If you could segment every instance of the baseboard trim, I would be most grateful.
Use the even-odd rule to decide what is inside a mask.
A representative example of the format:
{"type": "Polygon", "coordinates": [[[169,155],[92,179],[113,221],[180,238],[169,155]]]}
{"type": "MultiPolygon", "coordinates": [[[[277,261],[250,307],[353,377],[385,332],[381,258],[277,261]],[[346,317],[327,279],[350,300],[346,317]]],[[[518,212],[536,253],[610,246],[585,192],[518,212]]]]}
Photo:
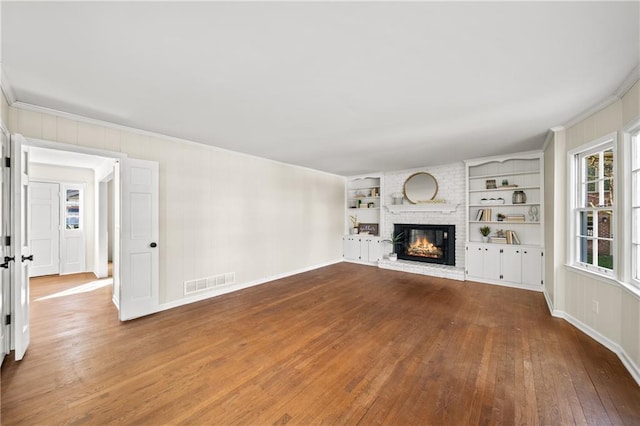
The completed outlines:
{"type": "Polygon", "coordinates": [[[256,286],[302,273],[343,262],[342,258],[284,273],[270,276],[260,279],[244,283],[236,284],[232,285],[209,292],[205,292],[201,294],[179,299],[168,303],[161,304],[156,312],[159,312],[194,303],[244,289],[256,286]]]}
{"type": "Polygon", "coordinates": [[[482,278],[466,276],[464,281],[471,282],[475,282],[484,284],[495,285],[499,286],[519,289],[532,291],[539,292],[543,292],[543,287],[540,285],[532,285],[515,283],[507,282],[498,282],[482,278]]]}
{"type": "Polygon", "coordinates": [[[119,311],[120,309],[119,304],[119,300],[117,298],[113,297],[112,298],[112,302],[116,307],[118,310],[119,311]]]}
{"type": "Polygon", "coordinates": [[[553,303],[545,287],[543,290],[543,294],[547,304],[548,309],[552,316],[556,316],[558,315],[554,315],[554,308],[553,303]]]}
{"type": "Polygon", "coordinates": [[[614,342],[589,326],[585,324],[571,315],[563,311],[553,311],[552,315],[564,319],[579,330],[595,340],[617,355],[620,360],[625,367],[639,386],[640,386],[640,369],[620,345],[614,342]]]}
{"type": "Polygon", "coordinates": [[[620,353],[617,354],[623,364],[627,369],[630,373],[638,385],[640,386],[640,370],[638,367],[624,350],[622,347],[620,353]]]}

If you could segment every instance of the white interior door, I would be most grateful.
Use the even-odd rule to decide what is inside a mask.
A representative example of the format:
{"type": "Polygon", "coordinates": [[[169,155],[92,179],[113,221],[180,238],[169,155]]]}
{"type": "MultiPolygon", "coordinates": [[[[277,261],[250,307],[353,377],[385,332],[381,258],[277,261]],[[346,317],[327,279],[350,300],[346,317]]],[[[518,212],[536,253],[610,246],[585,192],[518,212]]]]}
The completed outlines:
{"type": "Polygon", "coordinates": [[[63,219],[61,237],[61,247],[62,251],[61,262],[61,274],[81,273],[86,271],[86,250],[85,213],[84,192],[85,188],[83,184],[78,184],[64,183],[62,186],[62,207],[61,212],[63,219]]]}
{"type": "Polygon", "coordinates": [[[30,268],[30,277],[58,274],[60,273],[60,258],[59,254],[60,244],[60,209],[59,205],[60,193],[60,187],[59,183],[43,182],[31,182],[29,190],[29,202],[31,213],[30,226],[29,230],[31,253],[35,256],[30,268]]]}
{"type": "MultiPolygon", "coordinates": [[[[10,313],[9,270],[10,264],[3,258],[10,253],[3,240],[0,247],[1,264],[0,273],[0,366],[5,356],[10,350],[9,343],[10,329],[8,324],[3,319],[10,313]]],[[[7,219],[11,217],[9,209],[10,205],[9,201],[11,192],[10,183],[10,179],[8,175],[9,168],[4,167],[4,162],[0,162],[0,187],[1,191],[0,200],[0,231],[3,237],[10,234],[10,224],[7,219]]],[[[2,128],[0,134],[1,139],[0,144],[0,159],[9,155],[9,136],[2,128]]]]}
{"type": "Polygon", "coordinates": [[[159,303],[159,264],[158,247],[159,225],[159,168],[157,162],[131,159],[124,159],[121,168],[122,185],[121,198],[120,239],[121,245],[120,320],[126,320],[150,314],[157,311],[159,303]]]}
{"type": "Polygon", "coordinates": [[[29,147],[25,145],[25,139],[20,135],[11,135],[12,178],[12,198],[11,202],[13,209],[11,241],[12,255],[15,259],[12,269],[12,347],[15,351],[15,360],[22,360],[30,341],[29,291],[29,266],[33,258],[30,253],[28,229],[29,213],[28,192],[29,188],[28,165],[28,151],[29,147]]]}

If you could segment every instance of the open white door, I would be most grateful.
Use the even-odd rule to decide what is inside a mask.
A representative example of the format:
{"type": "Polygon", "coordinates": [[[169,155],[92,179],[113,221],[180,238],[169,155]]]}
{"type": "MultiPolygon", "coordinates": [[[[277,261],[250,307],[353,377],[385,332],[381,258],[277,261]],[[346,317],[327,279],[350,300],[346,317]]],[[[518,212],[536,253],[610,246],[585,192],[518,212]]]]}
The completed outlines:
{"type": "MultiPolygon", "coordinates": [[[[4,319],[10,312],[10,293],[9,262],[4,260],[4,257],[10,253],[10,247],[6,247],[6,242],[2,240],[0,248],[0,309],[0,365],[10,350],[9,343],[10,330],[9,325],[4,319]]],[[[9,169],[4,166],[4,160],[0,166],[0,187],[1,191],[0,202],[0,231],[3,237],[10,234],[10,224],[8,219],[11,217],[9,209],[10,205],[9,201],[11,192],[10,184],[9,169]]],[[[4,131],[4,129],[0,129],[0,160],[9,155],[10,150],[9,145],[9,134],[4,131]]]]}
{"type": "Polygon", "coordinates": [[[157,312],[159,304],[159,260],[158,251],[159,221],[159,169],[158,162],[130,159],[123,159],[121,167],[121,178],[122,176],[120,237],[121,242],[120,299],[120,320],[127,320],[157,312]]]}
{"type": "Polygon", "coordinates": [[[28,231],[29,215],[28,190],[29,186],[28,169],[28,151],[29,147],[25,145],[26,140],[20,135],[11,135],[12,189],[12,197],[11,202],[13,209],[11,240],[12,254],[14,261],[12,268],[12,347],[15,351],[15,360],[22,360],[30,341],[29,292],[29,266],[33,258],[30,252],[28,231]]]}

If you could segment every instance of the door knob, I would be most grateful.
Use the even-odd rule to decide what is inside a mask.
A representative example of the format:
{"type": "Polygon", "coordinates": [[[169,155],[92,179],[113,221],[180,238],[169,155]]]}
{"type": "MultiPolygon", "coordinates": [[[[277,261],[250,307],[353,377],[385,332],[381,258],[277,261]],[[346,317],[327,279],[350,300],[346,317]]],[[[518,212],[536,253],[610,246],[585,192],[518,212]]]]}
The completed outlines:
{"type": "Polygon", "coordinates": [[[26,260],[32,261],[34,260],[33,258],[33,254],[32,254],[28,256],[26,256],[22,255],[22,262],[24,262],[26,260]]]}
{"type": "Polygon", "coordinates": [[[157,243],[156,242],[152,242],[151,244],[150,242],[150,247],[153,248],[157,247],[157,243]]]}

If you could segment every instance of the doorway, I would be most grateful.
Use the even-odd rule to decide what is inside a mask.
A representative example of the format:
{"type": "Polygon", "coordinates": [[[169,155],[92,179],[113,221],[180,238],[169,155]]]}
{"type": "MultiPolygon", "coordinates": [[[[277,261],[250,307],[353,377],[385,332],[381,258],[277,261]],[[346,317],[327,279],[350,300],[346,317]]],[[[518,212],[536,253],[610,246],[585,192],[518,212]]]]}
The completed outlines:
{"type": "Polygon", "coordinates": [[[55,274],[67,274],[89,272],[100,278],[108,276],[108,261],[107,250],[109,239],[114,237],[115,232],[108,233],[108,212],[113,210],[114,199],[108,196],[107,183],[113,179],[116,160],[113,158],[32,146],[29,151],[29,193],[30,215],[28,236],[34,260],[30,266],[30,277],[55,274]]]}
{"type": "MultiPolygon", "coordinates": [[[[31,161],[35,164],[39,153],[44,153],[55,158],[79,159],[85,167],[88,160],[94,158],[102,162],[94,168],[93,187],[106,193],[110,175],[113,179],[114,197],[114,229],[113,252],[114,290],[120,290],[114,300],[118,308],[119,319],[123,321],[151,314],[160,310],[159,297],[159,257],[158,253],[159,217],[159,162],[127,158],[126,154],[122,154],[34,139],[27,140],[19,134],[11,135],[11,253],[15,262],[12,267],[11,286],[12,313],[11,336],[11,348],[15,350],[15,360],[22,360],[30,341],[30,326],[29,267],[33,260],[29,243],[29,210],[28,196],[30,185],[31,161]]],[[[107,250],[101,250],[100,245],[109,247],[100,233],[104,226],[95,226],[93,232],[88,232],[88,239],[92,238],[87,257],[92,262],[90,271],[99,276],[102,264],[107,271],[107,250]]],[[[83,217],[96,223],[105,223],[98,215],[106,210],[101,203],[104,197],[94,197],[93,212],[83,217]]]]}

